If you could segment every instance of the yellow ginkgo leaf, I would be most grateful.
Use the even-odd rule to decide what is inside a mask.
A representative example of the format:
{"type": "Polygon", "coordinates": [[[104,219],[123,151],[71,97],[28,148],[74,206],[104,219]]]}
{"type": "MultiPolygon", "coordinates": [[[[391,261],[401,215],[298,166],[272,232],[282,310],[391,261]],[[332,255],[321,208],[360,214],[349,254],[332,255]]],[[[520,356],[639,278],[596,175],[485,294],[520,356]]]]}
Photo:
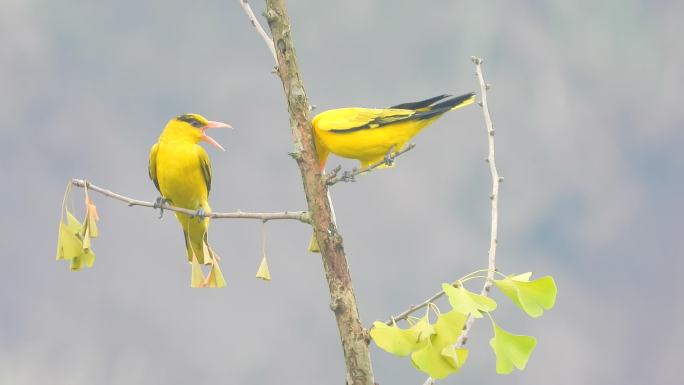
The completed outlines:
{"type": "Polygon", "coordinates": [[[73,271],[77,271],[83,268],[83,260],[81,256],[76,256],[71,259],[70,269],[73,271]]]}
{"type": "Polygon", "coordinates": [[[95,260],[95,256],[94,252],[90,249],[86,250],[85,249],[81,257],[85,265],[85,266],[89,268],[93,266],[95,260]]]}
{"type": "Polygon", "coordinates": [[[205,282],[205,278],[200,265],[195,255],[193,255],[192,259],[191,286],[193,288],[199,288],[204,287],[205,282]]]}
{"type": "Polygon", "coordinates": [[[90,228],[88,225],[88,218],[84,223],[83,230],[81,234],[82,243],[82,247],[84,251],[86,251],[90,250],[91,246],[91,241],[90,228]]]}
{"type": "Polygon", "coordinates": [[[266,281],[270,281],[271,277],[266,257],[267,256],[263,255],[260,265],[256,274],[256,278],[258,278],[266,281]]]}
{"type": "Polygon", "coordinates": [[[74,234],[80,234],[82,231],[82,224],[76,218],[72,213],[67,210],[66,213],[67,218],[66,225],[69,230],[70,231],[74,234]]]}
{"type": "Polygon", "coordinates": [[[226,282],[217,261],[213,262],[210,273],[204,285],[205,287],[216,288],[226,287],[226,282]]]}
{"type": "Polygon", "coordinates": [[[308,247],[308,251],[314,253],[320,253],[320,249],[314,232],[310,240],[310,242],[308,247]]]}
{"type": "Polygon", "coordinates": [[[83,248],[81,240],[77,236],[77,235],[70,230],[67,225],[60,221],[58,242],[58,246],[57,259],[62,259],[69,260],[81,254],[83,248]]]}

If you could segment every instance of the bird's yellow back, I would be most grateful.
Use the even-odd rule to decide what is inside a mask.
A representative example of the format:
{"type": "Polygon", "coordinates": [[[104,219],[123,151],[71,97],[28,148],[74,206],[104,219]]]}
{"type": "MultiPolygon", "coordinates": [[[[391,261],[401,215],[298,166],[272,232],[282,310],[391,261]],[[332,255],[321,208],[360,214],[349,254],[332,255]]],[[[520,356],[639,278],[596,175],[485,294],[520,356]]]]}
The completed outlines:
{"type": "Polygon", "coordinates": [[[320,162],[323,167],[330,152],[342,157],[359,160],[362,167],[367,167],[372,164],[381,161],[390,151],[395,152],[400,151],[409,140],[445,113],[451,110],[473,103],[475,95],[471,93],[452,98],[447,95],[442,95],[422,101],[402,104],[393,107],[381,109],[371,108],[342,108],[325,111],[315,116],[312,122],[320,162]]]}

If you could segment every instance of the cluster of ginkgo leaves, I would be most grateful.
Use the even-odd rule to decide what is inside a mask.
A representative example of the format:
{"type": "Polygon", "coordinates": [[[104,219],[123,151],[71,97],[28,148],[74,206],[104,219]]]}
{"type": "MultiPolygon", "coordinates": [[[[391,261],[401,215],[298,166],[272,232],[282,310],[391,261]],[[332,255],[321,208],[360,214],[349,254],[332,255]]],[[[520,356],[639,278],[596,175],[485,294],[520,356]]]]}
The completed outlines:
{"type": "Polygon", "coordinates": [[[97,237],[99,233],[98,228],[96,223],[99,219],[96,208],[85,189],[85,218],[82,223],[71,213],[67,207],[67,203],[70,199],[70,185],[66,190],[62,208],[62,212],[59,227],[57,251],[56,260],[70,260],[70,267],[72,271],[76,271],[86,267],[92,267],[95,259],[95,254],[91,247],[91,239],[97,237]]]}
{"type": "MultiPolygon", "coordinates": [[[[507,374],[513,371],[514,367],[520,370],[524,369],[536,344],[536,339],[530,336],[513,334],[499,327],[494,321],[490,313],[497,308],[497,303],[491,298],[464,289],[463,282],[476,277],[475,272],[452,284],[443,283],[442,288],[452,308],[449,312],[441,312],[435,304],[431,303],[426,307],[426,314],[421,318],[408,316],[405,321],[410,325],[406,328],[399,327],[394,319],[388,323],[376,321],[370,331],[371,337],[381,349],[398,356],[410,356],[414,367],[435,379],[441,379],[459,371],[467,359],[469,351],[458,343],[468,317],[482,318],[485,313],[491,321],[494,335],[490,340],[490,345],[496,355],[496,373],[507,374]],[[436,313],[436,322],[430,323],[430,311],[436,313]]],[[[495,286],[531,317],[538,317],[554,306],[557,290],[554,280],[550,275],[531,281],[531,272],[518,275],[505,276],[501,279],[493,280],[495,286]]]]}

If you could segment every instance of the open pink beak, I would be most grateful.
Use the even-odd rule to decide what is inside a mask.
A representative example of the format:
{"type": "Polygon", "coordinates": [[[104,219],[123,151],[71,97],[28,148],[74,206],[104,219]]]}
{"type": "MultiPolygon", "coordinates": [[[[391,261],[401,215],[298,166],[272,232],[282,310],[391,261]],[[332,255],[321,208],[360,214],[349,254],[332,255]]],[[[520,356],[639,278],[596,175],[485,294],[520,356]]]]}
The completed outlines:
{"type": "Polygon", "coordinates": [[[201,140],[202,140],[224,151],[225,151],[224,147],[220,145],[217,141],[207,135],[206,135],[205,131],[210,128],[233,128],[228,124],[224,123],[215,121],[208,121],[208,124],[201,128],[202,132],[201,140]]]}

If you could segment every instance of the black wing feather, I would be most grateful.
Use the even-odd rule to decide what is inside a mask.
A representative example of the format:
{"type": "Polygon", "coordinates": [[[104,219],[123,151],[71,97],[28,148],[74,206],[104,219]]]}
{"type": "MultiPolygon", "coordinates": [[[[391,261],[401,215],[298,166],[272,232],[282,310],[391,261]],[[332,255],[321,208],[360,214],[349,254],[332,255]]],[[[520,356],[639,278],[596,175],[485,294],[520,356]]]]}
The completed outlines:
{"type": "Polygon", "coordinates": [[[436,96],[431,98],[420,101],[404,103],[388,107],[394,109],[402,109],[415,110],[428,107],[434,103],[443,99],[452,96],[447,94],[436,96]]]}
{"type": "Polygon", "coordinates": [[[200,164],[202,169],[203,175],[207,190],[207,193],[209,193],[211,188],[212,176],[212,171],[210,163],[206,160],[201,157],[200,158],[200,164]]]}

